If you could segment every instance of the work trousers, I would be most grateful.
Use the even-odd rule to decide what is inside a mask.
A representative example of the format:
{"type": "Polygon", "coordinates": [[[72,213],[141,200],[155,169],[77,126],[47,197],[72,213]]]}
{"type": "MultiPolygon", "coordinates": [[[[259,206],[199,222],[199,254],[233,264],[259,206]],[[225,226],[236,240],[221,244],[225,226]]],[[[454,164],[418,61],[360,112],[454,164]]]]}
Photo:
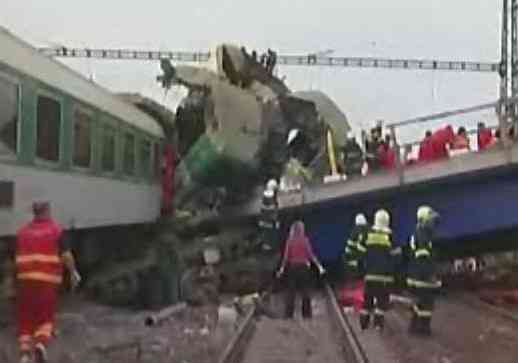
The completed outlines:
{"type": "Polygon", "coordinates": [[[278,228],[274,227],[269,227],[263,226],[265,227],[260,227],[260,241],[263,249],[272,250],[278,251],[279,247],[279,232],[278,228]]]}
{"type": "Polygon", "coordinates": [[[39,344],[47,345],[51,339],[54,328],[55,316],[57,307],[58,291],[57,285],[43,282],[29,281],[18,281],[19,285],[17,293],[17,314],[19,347],[21,352],[27,352],[31,351],[34,345],[39,344]]]}
{"type": "Polygon", "coordinates": [[[414,288],[413,293],[416,298],[416,302],[413,308],[413,312],[409,330],[411,334],[412,333],[427,335],[431,335],[431,321],[434,307],[435,297],[435,290],[428,288],[414,288]]]}
{"type": "Polygon", "coordinates": [[[288,267],[286,277],[287,275],[288,290],[286,295],[285,308],[285,318],[293,318],[294,314],[296,295],[299,294],[302,299],[302,314],[303,318],[311,318],[312,314],[310,290],[311,278],[311,271],[309,266],[303,265],[293,265],[288,267]]]}
{"type": "Polygon", "coordinates": [[[390,292],[393,287],[391,283],[376,281],[370,281],[365,281],[364,296],[364,307],[360,313],[360,324],[362,329],[366,329],[370,326],[371,315],[374,314],[374,326],[380,328],[384,328],[385,313],[388,309],[389,305],[390,292]]]}
{"type": "Polygon", "coordinates": [[[357,281],[361,278],[361,276],[358,265],[358,261],[356,260],[352,260],[354,261],[347,261],[345,262],[345,266],[343,270],[343,282],[346,284],[357,281]]]}

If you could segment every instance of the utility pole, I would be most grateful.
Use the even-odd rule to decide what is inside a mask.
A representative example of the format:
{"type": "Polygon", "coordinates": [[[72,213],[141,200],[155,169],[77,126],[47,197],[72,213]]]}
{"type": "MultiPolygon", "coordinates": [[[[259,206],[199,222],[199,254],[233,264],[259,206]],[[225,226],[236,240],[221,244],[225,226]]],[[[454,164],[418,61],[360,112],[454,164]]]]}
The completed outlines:
{"type": "MultiPolygon", "coordinates": [[[[518,0],[512,0],[511,9],[511,76],[511,97],[518,96],[518,0]]],[[[509,106],[511,110],[510,114],[513,124],[516,124],[518,120],[518,105],[513,104],[509,106]]]]}
{"type": "Polygon", "coordinates": [[[508,10],[509,6],[508,0],[503,0],[502,17],[501,46],[501,57],[499,74],[500,76],[500,104],[497,111],[499,118],[499,124],[502,135],[502,138],[505,138],[505,130],[507,121],[508,109],[506,101],[507,101],[509,95],[508,88],[508,17],[508,10]]]}

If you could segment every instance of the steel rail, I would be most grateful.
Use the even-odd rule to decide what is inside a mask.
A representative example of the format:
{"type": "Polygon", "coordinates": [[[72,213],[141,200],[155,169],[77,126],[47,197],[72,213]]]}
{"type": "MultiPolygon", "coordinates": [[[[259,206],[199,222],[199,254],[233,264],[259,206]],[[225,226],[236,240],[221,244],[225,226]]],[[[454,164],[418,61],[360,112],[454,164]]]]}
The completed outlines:
{"type": "MultiPolygon", "coordinates": [[[[333,327],[338,335],[337,340],[344,358],[344,362],[351,363],[368,363],[369,361],[365,352],[362,347],[349,322],[338,303],[335,293],[329,284],[325,284],[325,291],[328,313],[333,315],[330,320],[334,326],[333,327]]],[[[219,363],[240,363],[248,346],[252,339],[256,328],[256,322],[257,304],[250,308],[242,322],[228,344],[225,348],[217,361],[219,363]]]]}

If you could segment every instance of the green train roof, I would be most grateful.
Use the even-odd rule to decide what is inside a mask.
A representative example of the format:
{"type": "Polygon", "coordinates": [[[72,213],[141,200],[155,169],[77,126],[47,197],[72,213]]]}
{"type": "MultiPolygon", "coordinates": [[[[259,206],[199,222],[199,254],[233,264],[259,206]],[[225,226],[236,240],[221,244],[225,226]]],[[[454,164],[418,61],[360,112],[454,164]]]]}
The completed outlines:
{"type": "Polygon", "coordinates": [[[106,89],[92,82],[82,75],[63,64],[49,57],[42,54],[35,48],[11,33],[6,29],[0,26],[0,62],[14,69],[23,74],[38,80],[73,97],[78,100],[104,111],[137,128],[157,137],[164,137],[163,131],[159,125],[153,118],[141,111],[136,107],[120,99],[106,89]]]}

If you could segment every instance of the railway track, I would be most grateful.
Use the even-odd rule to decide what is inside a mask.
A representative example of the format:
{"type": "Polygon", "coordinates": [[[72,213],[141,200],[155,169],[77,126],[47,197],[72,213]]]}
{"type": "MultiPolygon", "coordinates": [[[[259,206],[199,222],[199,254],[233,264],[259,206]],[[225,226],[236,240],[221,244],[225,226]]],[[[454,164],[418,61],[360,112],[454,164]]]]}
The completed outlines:
{"type": "Polygon", "coordinates": [[[275,319],[257,319],[257,308],[250,309],[233,337],[219,358],[217,363],[293,363],[334,362],[367,363],[368,361],[358,339],[337,302],[335,294],[330,286],[326,285],[323,294],[314,297],[314,319],[301,321],[297,319],[291,321],[275,319]]]}
{"type": "Polygon", "coordinates": [[[290,363],[337,362],[360,363],[432,363],[436,362],[477,363],[487,362],[502,363],[513,362],[518,353],[518,321],[516,315],[477,300],[470,296],[457,295],[439,299],[433,320],[434,332],[431,338],[423,338],[408,335],[408,324],[410,317],[410,309],[399,304],[387,314],[387,326],[381,334],[374,330],[360,331],[355,315],[344,314],[337,302],[334,291],[326,285],[324,293],[314,299],[314,317],[311,321],[256,319],[257,309],[251,309],[217,363],[290,363]]]}

